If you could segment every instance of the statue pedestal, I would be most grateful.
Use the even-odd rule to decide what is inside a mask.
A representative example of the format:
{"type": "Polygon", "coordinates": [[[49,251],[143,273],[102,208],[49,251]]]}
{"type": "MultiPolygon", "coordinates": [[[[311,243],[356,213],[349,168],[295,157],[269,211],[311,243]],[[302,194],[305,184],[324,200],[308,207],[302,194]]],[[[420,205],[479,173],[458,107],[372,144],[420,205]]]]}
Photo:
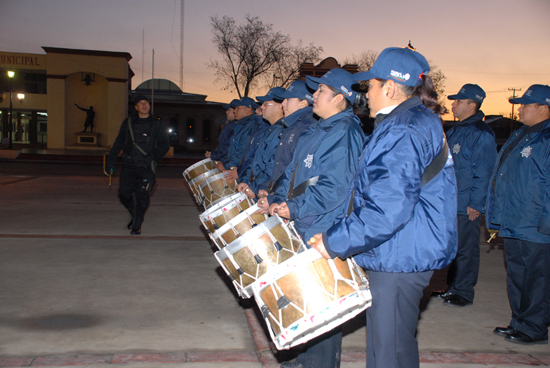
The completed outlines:
{"type": "Polygon", "coordinates": [[[75,132],[77,142],[76,143],[77,146],[96,147],[98,147],[98,138],[100,134],[101,133],[85,132],[77,132],[76,134],[75,132]]]}

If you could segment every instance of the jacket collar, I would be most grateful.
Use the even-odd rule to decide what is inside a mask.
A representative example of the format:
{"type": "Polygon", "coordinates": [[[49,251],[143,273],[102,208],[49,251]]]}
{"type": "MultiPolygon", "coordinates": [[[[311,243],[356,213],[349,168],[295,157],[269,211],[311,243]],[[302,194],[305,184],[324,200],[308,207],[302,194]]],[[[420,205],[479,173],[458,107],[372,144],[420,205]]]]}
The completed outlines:
{"type": "Polygon", "coordinates": [[[453,126],[464,126],[473,124],[479,121],[482,121],[485,116],[483,112],[480,109],[479,111],[462,121],[453,122],[453,126]]]}
{"type": "Polygon", "coordinates": [[[530,134],[535,133],[543,129],[547,129],[550,125],[550,118],[539,123],[529,127],[528,126],[524,126],[525,128],[526,134],[530,134]]]}
{"type": "Polygon", "coordinates": [[[355,118],[356,121],[359,126],[360,122],[358,118],[354,115],[353,110],[351,107],[332,116],[327,119],[321,119],[317,122],[317,126],[321,129],[323,129],[327,130],[334,126],[339,121],[344,118],[351,117],[355,118]]]}
{"type": "MultiPolygon", "coordinates": [[[[401,103],[380,121],[379,124],[383,121],[396,115],[403,111],[404,111],[417,106],[423,105],[421,100],[420,99],[420,98],[415,96],[401,103]]],[[[376,128],[378,125],[376,125],[375,130],[376,128]]]]}
{"type": "Polygon", "coordinates": [[[308,106],[304,108],[296,111],[287,117],[282,118],[283,125],[286,129],[287,128],[291,126],[303,117],[304,117],[308,114],[312,114],[312,109],[314,109],[310,106],[308,106]]]}
{"type": "Polygon", "coordinates": [[[248,116],[247,116],[235,121],[235,124],[238,125],[243,125],[249,122],[254,119],[258,115],[253,114],[248,116]]]}

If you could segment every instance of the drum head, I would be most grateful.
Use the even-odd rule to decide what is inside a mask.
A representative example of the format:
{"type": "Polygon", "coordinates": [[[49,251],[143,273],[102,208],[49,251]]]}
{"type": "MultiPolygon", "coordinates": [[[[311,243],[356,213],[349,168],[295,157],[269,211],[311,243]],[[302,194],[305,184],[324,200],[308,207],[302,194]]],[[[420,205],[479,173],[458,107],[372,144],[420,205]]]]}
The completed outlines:
{"type": "Polygon", "coordinates": [[[270,334],[278,349],[285,349],[303,343],[328,331],[350,319],[371,305],[371,297],[367,279],[363,271],[350,259],[343,261],[338,258],[331,260],[325,260],[315,249],[310,249],[297,255],[260,277],[252,286],[255,298],[269,327],[270,334]]]}

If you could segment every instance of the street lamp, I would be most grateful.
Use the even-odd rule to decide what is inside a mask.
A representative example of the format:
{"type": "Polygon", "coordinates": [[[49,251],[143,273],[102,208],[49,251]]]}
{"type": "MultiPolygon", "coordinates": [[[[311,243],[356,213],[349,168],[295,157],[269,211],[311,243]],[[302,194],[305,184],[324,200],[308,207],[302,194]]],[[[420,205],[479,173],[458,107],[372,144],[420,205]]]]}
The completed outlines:
{"type": "Polygon", "coordinates": [[[14,71],[8,71],[7,73],[10,80],[10,106],[8,132],[8,148],[12,150],[12,100],[13,80],[15,73],[14,71]]]}

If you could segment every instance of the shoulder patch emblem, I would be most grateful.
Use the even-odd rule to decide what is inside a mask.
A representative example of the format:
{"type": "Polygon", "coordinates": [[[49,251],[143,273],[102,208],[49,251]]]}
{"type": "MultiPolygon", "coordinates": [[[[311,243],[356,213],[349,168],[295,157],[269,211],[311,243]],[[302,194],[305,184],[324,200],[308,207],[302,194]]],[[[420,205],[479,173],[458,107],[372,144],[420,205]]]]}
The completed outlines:
{"type": "Polygon", "coordinates": [[[530,146],[526,147],[521,151],[521,157],[527,158],[531,155],[532,149],[532,147],[530,146]]]}
{"type": "Polygon", "coordinates": [[[454,154],[458,154],[460,151],[461,147],[459,143],[456,143],[453,147],[453,152],[454,154]]]}
{"type": "Polygon", "coordinates": [[[313,159],[313,155],[308,154],[307,158],[304,160],[305,164],[305,165],[307,168],[311,168],[312,166],[313,159]]]}

